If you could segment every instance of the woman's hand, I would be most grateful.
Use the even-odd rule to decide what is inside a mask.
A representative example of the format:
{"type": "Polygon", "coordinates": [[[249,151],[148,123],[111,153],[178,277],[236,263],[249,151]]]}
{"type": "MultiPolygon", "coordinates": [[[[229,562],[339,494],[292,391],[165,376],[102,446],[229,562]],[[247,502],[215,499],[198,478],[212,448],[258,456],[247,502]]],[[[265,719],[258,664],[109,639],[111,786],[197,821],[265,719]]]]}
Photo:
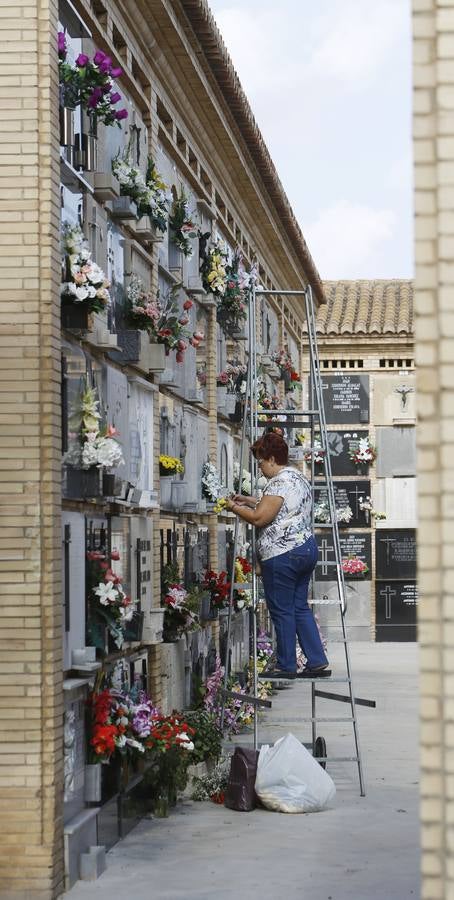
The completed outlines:
{"type": "Polygon", "coordinates": [[[240,506],[244,506],[249,507],[254,509],[257,504],[257,499],[248,495],[235,494],[231,498],[233,502],[240,506]]]}
{"type": "Polygon", "coordinates": [[[259,528],[263,527],[271,523],[278,513],[283,503],[283,498],[278,496],[264,496],[258,505],[254,510],[249,509],[247,504],[243,504],[236,502],[234,498],[227,500],[226,508],[232,511],[245,521],[259,528]]]}

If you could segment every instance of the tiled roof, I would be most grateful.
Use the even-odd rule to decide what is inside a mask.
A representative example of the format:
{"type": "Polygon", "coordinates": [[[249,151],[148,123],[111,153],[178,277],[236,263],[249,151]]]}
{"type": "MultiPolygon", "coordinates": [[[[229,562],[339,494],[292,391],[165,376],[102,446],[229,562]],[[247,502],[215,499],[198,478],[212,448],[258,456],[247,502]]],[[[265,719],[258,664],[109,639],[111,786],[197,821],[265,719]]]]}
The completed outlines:
{"type": "Polygon", "coordinates": [[[405,280],[356,280],[354,281],[324,281],[323,286],[327,303],[319,307],[317,314],[317,330],[320,334],[341,336],[350,334],[359,335],[413,335],[413,282],[405,280]]]}
{"type": "Polygon", "coordinates": [[[207,0],[179,0],[196,35],[206,60],[231,111],[234,115],[238,127],[256,166],[265,187],[279,216],[283,230],[287,233],[304,268],[305,273],[319,303],[324,303],[323,289],[319,274],[287,197],[236,71],[210,9],[207,0]]]}

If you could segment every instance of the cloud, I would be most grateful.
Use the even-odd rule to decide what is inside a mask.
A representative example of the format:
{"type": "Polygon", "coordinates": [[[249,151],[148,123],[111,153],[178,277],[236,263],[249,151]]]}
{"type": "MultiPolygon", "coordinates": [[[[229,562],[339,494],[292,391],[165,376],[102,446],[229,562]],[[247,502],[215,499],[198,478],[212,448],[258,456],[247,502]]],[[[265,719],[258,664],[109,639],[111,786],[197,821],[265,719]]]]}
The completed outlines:
{"type": "Polygon", "coordinates": [[[315,7],[312,0],[283,0],[280,4],[250,0],[246,3],[227,3],[223,0],[211,0],[211,6],[218,25],[246,90],[251,96],[284,87],[293,92],[302,88],[314,89],[314,78],[330,83],[330,90],[336,92],[345,84],[361,89],[380,67],[390,50],[398,43],[408,26],[408,0],[331,0],[315,7]]]}
{"type": "Polygon", "coordinates": [[[385,272],[386,263],[383,258],[386,246],[394,239],[397,221],[394,211],[390,209],[376,209],[365,206],[343,204],[321,210],[316,220],[306,225],[303,229],[311,254],[315,260],[322,278],[326,280],[394,277],[395,273],[385,272]]]}

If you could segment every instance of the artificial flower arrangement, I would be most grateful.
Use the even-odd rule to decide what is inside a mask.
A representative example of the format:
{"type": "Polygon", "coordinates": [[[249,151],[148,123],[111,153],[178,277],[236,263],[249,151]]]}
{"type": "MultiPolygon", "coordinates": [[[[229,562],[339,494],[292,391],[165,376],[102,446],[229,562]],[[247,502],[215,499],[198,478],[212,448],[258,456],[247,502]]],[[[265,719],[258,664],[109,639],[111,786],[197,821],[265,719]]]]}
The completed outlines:
{"type": "Polygon", "coordinates": [[[159,468],[161,476],[171,476],[184,473],[184,466],[180,459],[163,454],[159,455],[159,468]]]}
{"type": "Polygon", "coordinates": [[[194,630],[199,626],[198,612],[200,600],[200,594],[198,586],[188,591],[180,581],[178,565],[170,563],[163,567],[161,574],[162,595],[161,606],[165,608],[164,621],[164,641],[174,641],[187,632],[194,630]]]}
{"type": "Polygon", "coordinates": [[[91,313],[104,311],[110,302],[109,288],[110,284],[101,268],[91,259],[92,253],[80,227],[64,223],[62,230],[62,249],[64,257],[64,280],[61,286],[60,292],[62,300],[76,304],[81,303],[91,313]]]}
{"type": "MultiPolygon", "coordinates": [[[[205,709],[212,713],[219,728],[220,727],[223,698],[224,676],[224,670],[219,656],[217,656],[215,670],[209,677],[206,682],[203,704],[205,709]]],[[[250,725],[253,718],[254,708],[237,698],[225,698],[224,703],[224,733],[229,734],[237,734],[243,726],[250,725]]],[[[228,690],[241,694],[247,693],[246,688],[242,687],[232,676],[228,681],[228,690]]]]}
{"type": "Polygon", "coordinates": [[[306,441],[306,437],[305,432],[296,432],[295,435],[294,440],[295,446],[303,447],[305,445],[306,441]]]}
{"type": "Polygon", "coordinates": [[[167,219],[170,200],[170,192],[156,169],[153,159],[149,157],[147,163],[147,168],[145,178],[137,166],[132,165],[130,155],[131,151],[129,144],[123,155],[118,154],[112,161],[112,171],[120,184],[121,195],[130,197],[137,205],[138,217],[149,216],[155,228],[164,233],[167,228],[167,219]]]}
{"type": "Polygon", "coordinates": [[[202,257],[200,269],[202,277],[202,284],[206,291],[213,294],[216,298],[223,298],[226,289],[227,279],[227,263],[228,257],[220,242],[216,242],[202,257]]]}
{"type": "MultiPolygon", "coordinates": [[[[251,496],[252,494],[252,489],[251,472],[248,470],[243,468],[242,474],[241,485],[240,486],[239,468],[239,464],[234,461],[233,470],[233,477],[234,489],[236,493],[240,493],[244,495],[251,496]]],[[[259,493],[263,491],[267,483],[265,476],[259,476],[256,481],[255,488],[259,493]]]]}
{"type": "Polygon", "coordinates": [[[231,583],[228,579],[227,572],[223,571],[217,574],[214,570],[207,569],[204,573],[201,583],[201,590],[209,593],[212,608],[217,609],[222,609],[228,607],[231,587],[231,583]]]}
{"type": "Polygon", "coordinates": [[[361,511],[375,518],[376,521],[380,520],[384,520],[387,518],[386,513],[377,511],[374,509],[372,501],[370,497],[366,496],[367,497],[359,497],[359,506],[361,511]]]}
{"type": "MultiPolygon", "coordinates": [[[[235,560],[235,583],[238,585],[246,585],[250,583],[249,575],[252,573],[252,566],[246,557],[238,556],[235,560]]],[[[252,601],[252,596],[250,588],[236,587],[233,594],[234,607],[236,611],[249,608],[252,601]]]]}
{"type": "Polygon", "coordinates": [[[77,432],[72,435],[74,439],[72,445],[63,458],[63,464],[89,469],[92,467],[105,468],[117,467],[125,462],[121,446],[116,438],[118,434],[116,428],[110,425],[100,428],[101,415],[95,389],[89,386],[87,382],[81,396],[80,407],[75,413],[73,418],[77,420],[77,432]]]}
{"type": "Polygon", "coordinates": [[[197,366],[196,372],[196,376],[199,384],[202,388],[206,386],[207,382],[207,373],[206,368],[207,370],[206,361],[197,366]]]}
{"type": "Polygon", "coordinates": [[[184,587],[181,583],[175,583],[167,586],[167,590],[163,599],[163,605],[165,609],[164,626],[164,632],[165,636],[178,637],[187,632],[195,629],[199,623],[198,617],[195,611],[191,607],[191,595],[184,587]]]}
{"type": "Polygon", "coordinates": [[[167,356],[170,351],[176,350],[176,360],[179,364],[184,361],[184,355],[189,345],[196,349],[204,339],[204,333],[197,331],[190,333],[185,327],[190,321],[188,313],[195,303],[187,297],[183,304],[183,311],[179,312],[178,288],[175,288],[163,299],[146,290],[142,281],[139,276],[132,274],[127,290],[128,311],[127,315],[129,323],[136,328],[147,331],[152,342],[164,344],[167,356]]]}
{"type": "Polygon", "coordinates": [[[288,389],[293,390],[297,384],[300,384],[300,377],[298,373],[295,369],[290,355],[285,349],[281,349],[275,352],[271,355],[272,360],[276,363],[280,370],[280,375],[288,384],[288,389]]]}
{"type": "Polygon", "coordinates": [[[375,448],[371,444],[368,436],[359,439],[357,447],[349,452],[350,459],[357,465],[368,465],[374,462],[377,456],[375,448]]]}
{"type": "Polygon", "coordinates": [[[199,233],[198,225],[192,220],[189,214],[188,204],[188,200],[182,187],[180,194],[174,198],[169,219],[169,226],[172,232],[172,237],[174,242],[186,258],[190,258],[193,253],[193,249],[191,240],[197,237],[199,233]]]}
{"type": "MultiPolygon", "coordinates": [[[[314,505],[314,521],[320,523],[330,523],[331,520],[329,506],[326,501],[322,501],[314,505]]],[[[336,518],[338,523],[344,524],[348,524],[353,517],[353,512],[349,504],[341,507],[336,507],[336,518]]]]}
{"type": "Polygon", "coordinates": [[[244,385],[244,389],[241,388],[247,371],[247,366],[239,363],[230,363],[228,362],[225,369],[218,373],[216,379],[217,386],[221,387],[226,386],[229,393],[245,393],[246,385],[244,385]]]}
{"type": "Polygon", "coordinates": [[[195,801],[210,801],[220,805],[224,804],[226,788],[228,784],[229,776],[230,758],[222,758],[207,774],[200,777],[194,777],[192,783],[193,787],[191,799],[195,801]]]}
{"type": "Polygon", "coordinates": [[[280,409],[282,404],[279,395],[275,394],[273,395],[269,394],[264,385],[260,385],[259,387],[257,399],[257,406],[258,410],[263,410],[280,409]]]}
{"type": "Polygon", "coordinates": [[[128,111],[124,108],[116,110],[115,108],[121,99],[121,95],[116,90],[113,79],[119,78],[123,73],[122,68],[114,66],[111,58],[101,50],[97,50],[92,58],[81,52],[76,59],[74,67],[67,60],[67,49],[66,36],[64,32],[58,32],[59,81],[64,104],[72,108],[80,103],[88,114],[107,126],[114,125],[121,126],[121,122],[128,117],[128,111]]]}
{"type": "Polygon", "coordinates": [[[228,489],[223,485],[218,472],[215,466],[209,460],[208,459],[203,465],[201,478],[202,490],[202,495],[211,502],[217,502],[221,497],[225,497],[228,489]]]}
{"type": "Polygon", "coordinates": [[[350,556],[346,559],[342,560],[342,570],[345,575],[355,576],[358,575],[363,575],[367,573],[369,569],[366,563],[355,556],[350,556]]]}
{"type": "Polygon", "coordinates": [[[88,628],[90,638],[94,645],[103,651],[105,643],[103,634],[98,632],[98,626],[106,627],[113,641],[119,650],[124,644],[124,633],[127,623],[131,621],[136,609],[136,604],[126,593],[123,587],[121,576],[114,572],[112,568],[112,561],[120,559],[119,553],[114,551],[109,555],[99,550],[87,551],[89,589],[89,605],[88,628]]]}
{"type": "Polygon", "coordinates": [[[247,317],[245,294],[240,266],[242,259],[241,251],[237,250],[233,255],[232,264],[227,266],[225,270],[226,274],[226,278],[224,290],[218,301],[217,310],[217,319],[222,328],[228,333],[241,325],[247,317]]]}
{"type": "Polygon", "coordinates": [[[314,439],[314,444],[313,448],[305,453],[304,456],[306,463],[311,463],[312,459],[315,465],[321,465],[324,463],[325,455],[325,451],[322,447],[321,443],[318,439],[314,439]]]}
{"type": "Polygon", "coordinates": [[[127,691],[107,688],[102,691],[94,691],[89,697],[87,703],[87,728],[88,762],[109,764],[113,759],[134,759],[146,758],[150,764],[145,771],[143,789],[151,788],[155,803],[166,800],[165,816],[169,800],[175,801],[178,789],[183,789],[187,782],[187,769],[195,748],[196,730],[185,721],[185,716],[175,711],[170,715],[165,715],[155,706],[145,692],[134,687],[127,691]]]}

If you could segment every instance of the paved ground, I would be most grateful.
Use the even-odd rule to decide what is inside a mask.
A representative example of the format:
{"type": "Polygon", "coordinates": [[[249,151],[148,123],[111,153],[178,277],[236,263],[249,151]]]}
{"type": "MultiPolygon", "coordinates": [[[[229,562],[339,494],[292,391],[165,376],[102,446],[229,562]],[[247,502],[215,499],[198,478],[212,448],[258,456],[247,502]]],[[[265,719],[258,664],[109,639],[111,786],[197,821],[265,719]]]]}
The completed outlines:
{"type": "MultiPolygon", "coordinates": [[[[377,709],[359,708],[360,733],[368,795],[360,799],[355,764],[333,763],[329,770],[338,788],[334,808],[314,815],[287,815],[258,810],[251,813],[235,813],[210,803],[181,803],[167,820],[146,819],[108,854],[108,870],[96,883],[80,883],[67,894],[68,900],[164,900],[317,900],[404,900],[419,897],[418,795],[417,646],[412,644],[359,644],[351,645],[356,695],[377,701],[377,709]]],[[[307,726],[297,725],[301,707],[307,713],[308,685],[298,684],[276,696],[272,711],[264,719],[260,739],[271,742],[289,730],[308,741],[307,726]]],[[[352,755],[351,725],[320,725],[328,746],[328,755],[352,755]]],[[[324,715],[348,715],[348,706],[321,699],[324,715]]],[[[341,647],[334,645],[329,656],[334,663],[341,647]]],[[[332,686],[342,693],[344,685],[332,686]]]]}

